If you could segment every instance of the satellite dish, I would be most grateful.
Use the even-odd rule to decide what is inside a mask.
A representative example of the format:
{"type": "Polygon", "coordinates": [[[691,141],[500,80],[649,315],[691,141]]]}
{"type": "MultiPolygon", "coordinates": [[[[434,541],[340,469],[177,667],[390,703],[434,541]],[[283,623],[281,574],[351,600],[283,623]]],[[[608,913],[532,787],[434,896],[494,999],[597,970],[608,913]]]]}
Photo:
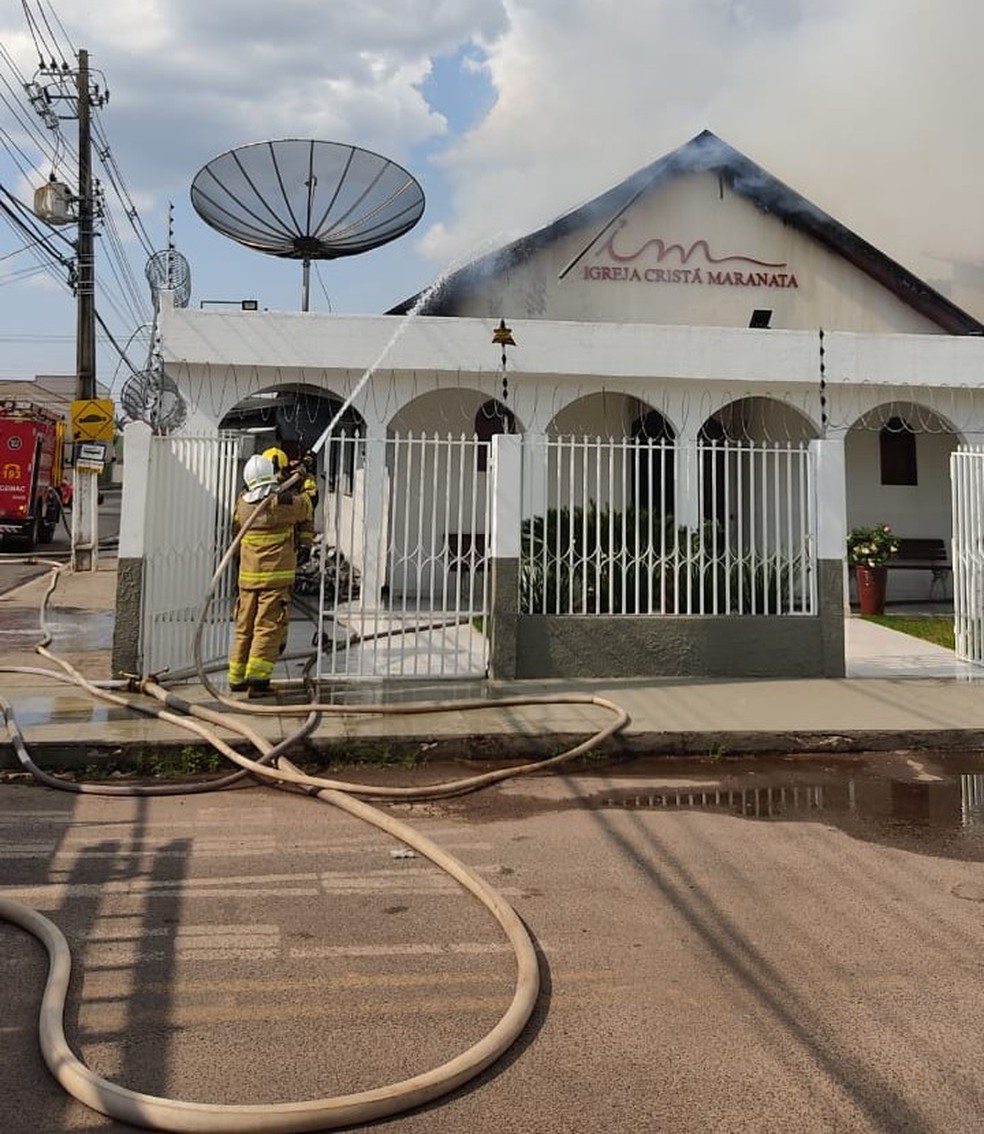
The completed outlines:
{"type": "Polygon", "coordinates": [[[303,261],[302,310],[308,310],[310,260],[326,260],[363,253],[402,236],[416,224],[424,210],[424,193],[415,178],[399,165],[375,153],[352,145],[314,140],[289,139],[256,143],[234,149],[210,161],[196,174],[191,187],[192,205],[207,224],[247,247],[279,257],[303,261]]]}

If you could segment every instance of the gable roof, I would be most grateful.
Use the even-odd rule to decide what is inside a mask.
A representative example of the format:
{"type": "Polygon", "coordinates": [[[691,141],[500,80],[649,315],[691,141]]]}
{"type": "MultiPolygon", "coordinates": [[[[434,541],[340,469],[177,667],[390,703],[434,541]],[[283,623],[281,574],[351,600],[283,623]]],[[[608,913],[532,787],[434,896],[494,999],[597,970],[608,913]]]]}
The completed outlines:
{"type": "MultiPolygon", "coordinates": [[[[50,410],[67,419],[71,416],[71,403],[77,396],[78,380],[75,374],[70,375],[37,375],[32,378],[0,380],[0,401],[7,400],[32,402],[50,410]]],[[[109,390],[100,383],[97,383],[96,397],[109,398],[109,390]]]]}
{"type": "MultiPolygon", "coordinates": [[[[389,310],[386,314],[405,314],[415,309],[419,314],[452,315],[457,301],[468,295],[473,281],[517,265],[566,234],[605,217],[592,241],[585,248],[582,256],[640,196],[675,177],[692,172],[715,172],[734,193],[814,239],[896,295],[903,303],[951,334],[984,335],[984,325],[889,257],[706,129],[677,149],[651,163],[590,202],[568,212],[546,226],[496,250],[455,271],[437,285],[417,293],[389,310]]],[[[566,273],[580,257],[564,268],[566,273]]]]}

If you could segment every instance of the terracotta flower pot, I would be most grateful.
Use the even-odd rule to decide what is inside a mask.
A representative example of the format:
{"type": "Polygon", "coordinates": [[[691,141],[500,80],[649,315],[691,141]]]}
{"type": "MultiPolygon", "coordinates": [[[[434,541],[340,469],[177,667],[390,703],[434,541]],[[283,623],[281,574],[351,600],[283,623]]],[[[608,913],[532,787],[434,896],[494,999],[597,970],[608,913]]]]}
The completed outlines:
{"type": "Polygon", "coordinates": [[[885,566],[867,567],[858,565],[855,569],[860,613],[864,615],[878,615],[884,612],[888,570],[885,566]]]}

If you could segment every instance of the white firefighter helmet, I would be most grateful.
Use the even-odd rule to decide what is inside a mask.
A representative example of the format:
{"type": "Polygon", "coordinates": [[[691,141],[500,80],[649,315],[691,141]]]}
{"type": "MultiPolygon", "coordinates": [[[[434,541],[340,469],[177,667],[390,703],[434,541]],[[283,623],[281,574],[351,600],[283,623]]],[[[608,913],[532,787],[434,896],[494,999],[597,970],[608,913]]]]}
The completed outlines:
{"type": "Polygon", "coordinates": [[[255,503],[265,498],[276,487],[276,474],[273,463],[268,457],[259,454],[255,454],[247,460],[243,473],[243,477],[247,490],[244,494],[245,501],[249,503],[255,503]]]}

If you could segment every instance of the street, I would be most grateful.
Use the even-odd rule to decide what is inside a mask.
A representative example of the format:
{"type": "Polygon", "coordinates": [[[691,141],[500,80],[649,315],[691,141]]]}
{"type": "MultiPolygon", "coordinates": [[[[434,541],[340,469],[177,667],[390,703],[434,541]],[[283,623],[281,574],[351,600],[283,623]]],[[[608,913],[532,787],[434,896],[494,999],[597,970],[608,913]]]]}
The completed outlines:
{"type": "MultiPolygon", "coordinates": [[[[49,568],[43,565],[31,564],[21,562],[28,557],[46,560],[68,561],[71,553],[71,512],[67,510],[61,523],[57,526],[51,543],[37,546],[33,552],[25,552],[0,541],[0,595],[45,573],[49,568]]],[[[101,554],[114,554],[119,532],[121,493],[118,487],[113,487],[102,493],[102,502],[99,506],[99,540],[101,554]]]]}
{"type": "MultiPolygon", "coordinates": [[[[981,967],[984,836],[980,756],[934,763],[886,753],[870,759],[638,760],[588,773],[527,778],[455,800],[387,807],[472,867],[513,905],[535,937],[543,969],[539,1004],[521,1039],[490,1069],[446,1098],[373,1126],[406,1134],[521,1131],[539,1134],[786,1131],[977,1132],[984,1101],[978,1062],[984,1003],[981,967]]],[[[513,993],[513,956],[491,917],[427,860],[405,855],[389,837],[314,799],[265,787],[164,799],[108,799],[0,783],[1,891],[50,915],[70,939],[76,965],[66,1027],[69,1039],[93,1069],[136,1090],[199,1101],[278,1102],[342,1094],[394,1082],[449,1060],[492,1028],[513,993]]],[[[0,978],[4,992],[0,1080],[5,1134],[125,1130],[65,1096],[42,1064],[34,1032],[46,964],[42,946],[17,928],[0,923],[0,978]]],[[[461,771],[426,768],[342,771],[343,778],[433,782],[461,771]]]]}

